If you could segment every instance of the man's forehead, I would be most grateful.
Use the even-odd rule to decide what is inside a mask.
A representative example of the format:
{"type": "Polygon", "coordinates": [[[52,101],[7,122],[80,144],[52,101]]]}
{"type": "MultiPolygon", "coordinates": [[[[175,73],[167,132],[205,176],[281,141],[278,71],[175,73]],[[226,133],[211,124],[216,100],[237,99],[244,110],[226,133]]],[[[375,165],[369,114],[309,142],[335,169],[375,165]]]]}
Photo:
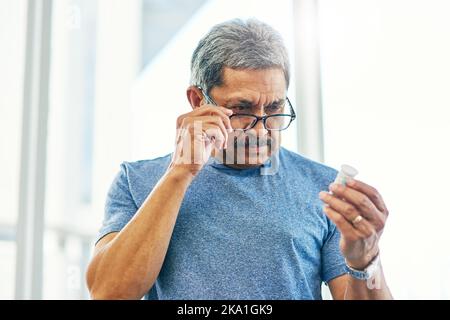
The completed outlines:
{"type": "Polygon", "coordinates": [[[277,68],[273,69],[253,70],[236,70],[228,68],[225,68],[223,72],[223,82],[221,86],[216,88],[217,93],[224,98],[224,104],[233,104],[237,103],[244,104],[250,104],[255,105],[260,103],[261,99],[268,103],[280,102],[285,99],[286,89],[286,83],[282,70],[277,68]]]}
{"type": "Polygon", "coordinates": [[[278,91],[286,89],[286,83],[283,71],[279,68],[257,69],[233,69],[225,67],[222,72],[223,86],[228,88],[243,87],[257,91],[278,91]]]}

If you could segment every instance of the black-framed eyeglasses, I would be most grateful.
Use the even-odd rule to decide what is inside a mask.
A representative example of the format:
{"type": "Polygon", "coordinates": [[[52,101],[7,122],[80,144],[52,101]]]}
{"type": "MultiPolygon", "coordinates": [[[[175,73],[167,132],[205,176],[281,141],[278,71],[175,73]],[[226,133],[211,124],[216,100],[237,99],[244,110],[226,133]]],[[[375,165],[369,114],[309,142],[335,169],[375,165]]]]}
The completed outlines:
{"type": "MultiPolygon", "coordinates": [[[[285,113],[265,115],[260,117],[253,114],[245,114],[239,113],[229,116],[231,123],[232,127],[236,130],[241,130],[246,131],[251,129],[255,127],[257,123],[261,120],[263,123],[265,129],[269,131],[279,131],[286,130],[290,125],[296,118],[296,115],[293,106],[287,96],[286,99],[290,109],[290,114],[283,114],[285,113]]],[[[207,101],[212,104],[218,106],[218,104],[200,87],[198,87],[201,91],[207,101]]]]}

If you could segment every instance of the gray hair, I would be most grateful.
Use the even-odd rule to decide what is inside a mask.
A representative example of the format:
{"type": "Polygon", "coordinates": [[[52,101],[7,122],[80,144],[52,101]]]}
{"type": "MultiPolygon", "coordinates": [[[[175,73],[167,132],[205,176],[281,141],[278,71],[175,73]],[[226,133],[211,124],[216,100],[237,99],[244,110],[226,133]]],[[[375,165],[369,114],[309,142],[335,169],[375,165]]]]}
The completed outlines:
{"type": "Polygon", "coordinates": [[[255,19],[242,20],[240,19],[234,19],[216,25],[201,39],[193,53],[191,63],[191,85],[199,86],[208,93],[215,86],[220,86],[223,82],[222,75],[222,71],[225,66],[234,69],[257,69],[280,68],[283,70],[286,82],[288,88],[290,76],[290,68],[288,54],[281,35],[273,28],[267,24],[255,19]]]}

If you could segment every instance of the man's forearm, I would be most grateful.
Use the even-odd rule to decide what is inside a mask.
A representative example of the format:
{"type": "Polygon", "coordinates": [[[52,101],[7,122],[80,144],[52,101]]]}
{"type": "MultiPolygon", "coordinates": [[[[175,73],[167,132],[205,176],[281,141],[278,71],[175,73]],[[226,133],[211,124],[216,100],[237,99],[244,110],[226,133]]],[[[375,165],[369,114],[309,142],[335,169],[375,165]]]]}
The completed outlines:
{"type": "Polygon", "coordinates": [[[348,280],[344,298],[346,300],[389,300],[393,298],[385,280],[384,274],[381,265],[380,265],[379,269],[371,279],[367,280],[359,280],[348,275],[348,280]]]}
{"type": "Polygon", "coordinates": [[[133,299],[142,297],[148,289],[152,286],[158,275],[165,257],[173,230],[184,195],[193,178],[191,174],[179,169],[169,169],[152,191],[129,223],[118,233],[116,237],[97,253],[93,260],[89,269],[92,274],[91,292],[94,298],[114,298],[133,299]]]}

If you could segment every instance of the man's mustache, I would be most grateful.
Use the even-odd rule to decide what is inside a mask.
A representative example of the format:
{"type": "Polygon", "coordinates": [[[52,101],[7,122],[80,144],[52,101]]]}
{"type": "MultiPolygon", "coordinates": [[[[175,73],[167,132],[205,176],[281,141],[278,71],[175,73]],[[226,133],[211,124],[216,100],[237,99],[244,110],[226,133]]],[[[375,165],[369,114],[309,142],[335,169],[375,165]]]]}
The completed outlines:
{"type": "Polygon", "coordinates": [[[271,147],[273,143],[273,139],[270,137],[261,137],[248,135],[244,136],[234,137],[234,148],[243,147],[247,148],[252,147],[262,147],[266,146],[271,147]]]}

